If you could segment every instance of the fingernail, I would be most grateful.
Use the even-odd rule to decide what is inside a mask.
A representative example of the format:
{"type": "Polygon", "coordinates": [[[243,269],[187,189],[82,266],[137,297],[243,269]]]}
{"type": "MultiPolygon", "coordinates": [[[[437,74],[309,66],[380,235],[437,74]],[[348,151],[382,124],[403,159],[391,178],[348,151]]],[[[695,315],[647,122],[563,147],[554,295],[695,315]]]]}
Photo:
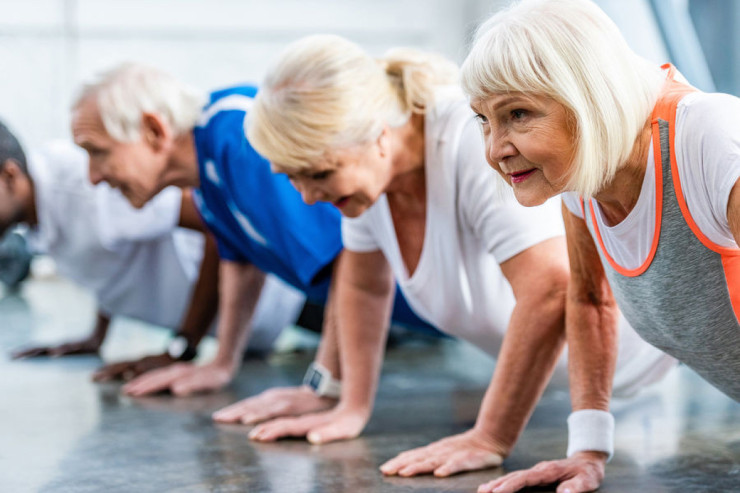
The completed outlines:
{"type": "Polygon", "coordinates": [[[316,432],[312,432],[307,435],[307,437],[308,441],[314,444],[320,444],[321,442],[321,435],[316,432]]]}

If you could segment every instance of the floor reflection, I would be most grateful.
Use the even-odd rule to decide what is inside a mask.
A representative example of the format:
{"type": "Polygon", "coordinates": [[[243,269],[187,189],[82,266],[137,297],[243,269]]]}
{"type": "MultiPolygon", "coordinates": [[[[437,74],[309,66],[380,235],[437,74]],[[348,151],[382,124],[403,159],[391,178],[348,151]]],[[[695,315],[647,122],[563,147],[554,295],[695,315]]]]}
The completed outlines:
{"type": "MultiPolygon", "coordinates": [[[[91,303],[82,293],[57,281],[33,281],[19,295],[0,295],[0,465],[1,491],[18,492],[226,492],[305,493],[387,492],[474,492],[477,486],[510,470],[530,466],[540,460],[560,457],[566,449],[565,419],[570,408],[567,390],[548,390],[516,448],[501,468],[438,480],[429,476],[414,478],[384,478],[378,471],[379,465],[400,452],[467,429],[472,425],[494,363],[474,349],[448,340],[432,347],[400,347],[389,352],[374,414],[362,438],[315,447],[301,440],[286,440],[275,443],[251,443],[247,437],[249,426],[215,425],[209,417],[214,410],[275,385],[297,384],[312,355],[286,354],[246,362],[237,381],[221,393],[177,399],[167,395],[136,399],[119,395],[120,383],[92,384],[89,374],[102,363],[99,357],[80,357],[12,362],[7,357],[8,351],[40,339],[57,340],[86,331],[89,326],[91,303]]],[[[602,492],[740,492],[740,405],[721,395],[683,366],[658,385],[631,400],[613,403],[617,424],[617,454],[609,466],[602,492]]],[[[102,358],[109,360],[161,349],[166,332],[129,321],[118,322],[102,358]]]]}

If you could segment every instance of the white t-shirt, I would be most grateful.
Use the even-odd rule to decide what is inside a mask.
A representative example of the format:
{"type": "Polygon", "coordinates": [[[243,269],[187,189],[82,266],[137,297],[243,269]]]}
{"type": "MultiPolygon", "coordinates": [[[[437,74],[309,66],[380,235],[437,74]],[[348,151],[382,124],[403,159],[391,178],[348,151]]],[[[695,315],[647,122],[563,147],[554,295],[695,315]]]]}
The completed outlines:
{"type": "MultiPolygon", "coordinates": [[[[362,252],[381,250],[390,264],[399,285],[410,305],[418,314],[446,333],[463,338],[495,357],[499,352],[515,302],[512,289],[498,265],[546,239],[564,235],[559,199],[555,198],[538,207],[524,208],[515,199],[512,192],[486,163],[480,128],[464,100],[457,99],[439,103],[426,117],[426,149],[427,213],[424,243],[417,268],[409,278],[399,248],[385,194],[358,218],[342,218],[344,245],[348,250],[362,252]]],[[[656,381],[675,365],[675,361],[641,340],[622,317],[619,358],[614,383],[615,395],[631,395],[642,385],[656,381]]],[[[562,385],[567,381],[567,365],[565,354],[559,363],[552,381],[562,385]]]]}
{"type": "Polygon", "coordinates": [[[49,255],[54,261],[61,275],[92,291],[101,310],[112,315],[130,316],[150,323],[167,327],[177,327],[188,304],[191,288],[197,276],[203,249],[203,238],[201,234],[176,227],[179,218],[181,193],[177,188],[167,188],[141,209],[134,209],[121,194],[106,184],[94,186],[88,181],[86,152],[66,141],[56,141],[29,155],[29,171],[34,183],[38,222],[32,236],[32,244],[36,250],[49,255]]]}
{"type": "MultiPolygon", "coordinates": [[[[737,248],[727,217],[727,209],[730,192],[740,176],[740,109],[740,98],[723,94],[710,94],[697,92],[686,95],[677,106],[675,148],[676,162],[681,180],[681,188],[691,215],[701,232],[711,241],[722,247],[737,248]]],[[[627,269],[635,269],[644,263],[650,251],[655,231],[656,202],[654,156],[651,144],[644,179],[637,203],[624,220],[613,226],[606,226],[600,207],[596,202],[592,202],[597,222],[606,250],[617,263],[627,269]]],[[[579,217],[583,217],[578,194],[569,192],[562,195],[563,201],[571,212],[579,217]]]]}
{"type": "MultiPolygon", "coordinates": [[[[94,187],[88,180],[87,155],[83,150],[66,141],[56,141],[29,155],[29,171],[34,183],[38,225],[31,233],[31,243],[34,249],[51,257],[61,275],[92,291],[101,310],[111,315],[129,316],[160,326],[175,328],[180,324],[190,301],[191,291],[197,278],[203,253],[203,235],[197,232],[177,227],[180,212],[181,190],[175,187],[165,189],[142,208],[136,209],[116,190],[104,183],[94,187]]],[[[252,322],[251,349],[268,350],[283,327],[296,321],[306,296],[270,274],[267,279],[252,322]]]]}

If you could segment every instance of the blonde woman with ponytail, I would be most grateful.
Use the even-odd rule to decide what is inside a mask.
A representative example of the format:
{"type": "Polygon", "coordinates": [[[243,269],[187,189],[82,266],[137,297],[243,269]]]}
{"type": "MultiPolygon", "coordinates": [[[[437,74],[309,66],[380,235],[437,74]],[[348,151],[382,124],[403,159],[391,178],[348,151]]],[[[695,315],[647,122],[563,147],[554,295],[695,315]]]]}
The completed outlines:
{"type": "MultiPolygon", "coordinates": [[[[384,474],[408,476],[432,472],[438,476],[499,465],[512,448],[555,368],[565,378],[566,366],[560,357],[565,337],[563,328],[568,266],[558,203],[525,209],[509,194],[495,188],[496,177],[485,161],[479,125],[457,86],[457,69],[450,61],[414,50],[394,50],[376,61],[354,44],[338,36],[319,35],[305,38],[290,45],[268,74],[246,122],[247,137],[256,150],[270,160],[274,172],[287,174],[307,203],[332,202],[343,214],[342,231],[345,250],[337,268],[336,288],[342,386],[340,402],[329,411],[263,423],[249,434],[254,440],[269,441],[285,436],[305,436],[314,444],[358,436],[370,417],[379,376],[395,280],[416,313],[446,333],[468,340],[497,359],[497,366],[474,429],[398,456],[380,467],[384,474]]],[[[622,342],[642,347],[628,332],[622,342]]],[[[645,362],[660,358],[642,354],[645,362]]]]}

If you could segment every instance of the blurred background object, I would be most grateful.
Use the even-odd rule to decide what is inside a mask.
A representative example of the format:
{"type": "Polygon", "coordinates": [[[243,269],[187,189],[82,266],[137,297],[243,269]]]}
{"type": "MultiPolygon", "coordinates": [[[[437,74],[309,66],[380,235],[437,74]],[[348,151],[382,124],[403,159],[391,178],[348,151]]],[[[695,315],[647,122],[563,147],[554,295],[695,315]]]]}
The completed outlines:
{"type": "Polygon", "coordinates": [[[30,271],[32,256],[25,238],[21,231],[15,230],[9,230],[0,240],[0,281],[8,290],[13,291],[17,290],[21,284],[28,276],[30,271]]]}
{"type": "MultiPolygon", "coordinates": [[[[344,35],[378,56],[392,46],[412,46],[437,51],[458,62],[463,60],[474,28],[492,12],[509,2],[499,0],[269,0],[0,0],[0,64],[8,75],[0,83],[0,107],[5,118],[13,123],[27,148],[34,148],[54,138],[68,138],[69,104],[80,81],[101,70],[125,60],[136,60],[156,65],[205,91],[241,82],[259,82],[270,61],[289,42],[309,33],[333,33],[344,35]]],[[[699,88],[740,94],[740,35],[735,27],[740,24],[740,2],[732,0],[596,0],[599,5],[616,21],[635,50],[660,64],[670,60],[699,88]]]]}

